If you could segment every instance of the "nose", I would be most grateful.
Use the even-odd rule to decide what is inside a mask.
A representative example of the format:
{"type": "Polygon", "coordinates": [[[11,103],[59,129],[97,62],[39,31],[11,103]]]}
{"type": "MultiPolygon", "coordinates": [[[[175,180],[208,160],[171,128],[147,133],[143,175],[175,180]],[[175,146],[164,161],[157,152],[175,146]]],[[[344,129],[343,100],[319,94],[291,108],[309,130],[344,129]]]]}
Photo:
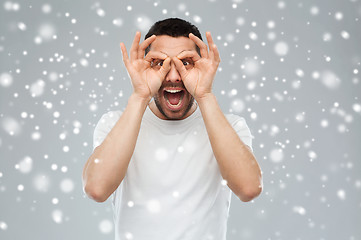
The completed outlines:
{"type": "Polygon", "coordinates": [[[181,81],[181,77],[173,61],[171,61],[171,64],[170,69],[166,76],[166,81],[174,82],[178,82],[181,81]]]}

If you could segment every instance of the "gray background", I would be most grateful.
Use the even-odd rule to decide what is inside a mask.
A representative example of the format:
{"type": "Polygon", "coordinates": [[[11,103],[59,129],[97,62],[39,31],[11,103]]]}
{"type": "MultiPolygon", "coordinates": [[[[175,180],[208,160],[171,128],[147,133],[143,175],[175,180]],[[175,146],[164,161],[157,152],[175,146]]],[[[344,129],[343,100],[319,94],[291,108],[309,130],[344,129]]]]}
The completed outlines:
{"type": "Polygon", "coordinates": [[[232,196],[227,239],[288,240],[314,239],[351,240],[361,239],[361,170],[360,155],[361,129],[360,125],[361,99],[360,75],[361,71],[361,4],[359,0],[307,1],[212,0],[206,1],[50,1],[11,1],[1,1],[0,15],[0,239],[114,239],[114,230],[110,200],[100,205],[86,198],[82,190],[81,177],[82,168],[92,150],[92,137],[95,126],[102,114],[110,110],[123,109],[132,90],[125,68],[122,63],[119,42],[124,41],[129,49],[136,30],[141,30],[142,38],[154,21],[170,17],[180,17],[197,24],[203,36],[210,30],[220,51],[222,61],[214,83],[214,92],[224,112],[233,112],[245,118],[254,136],[253,145],[254,151],[263,172],[264,188],[262,194],[251,202],[245,203],[232,196]]]}

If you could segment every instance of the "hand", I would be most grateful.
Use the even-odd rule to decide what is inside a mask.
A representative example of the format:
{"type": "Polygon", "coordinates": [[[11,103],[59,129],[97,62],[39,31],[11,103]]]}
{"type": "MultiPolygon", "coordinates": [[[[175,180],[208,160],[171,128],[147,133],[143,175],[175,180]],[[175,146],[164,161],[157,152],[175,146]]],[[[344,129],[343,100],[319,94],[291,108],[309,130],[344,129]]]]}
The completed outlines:
{"type": "Polygon", "coordinates": [[[144,58],[145,50],[156,38],[155,34],[145,40],[139,45],[141,35],[138,31],[135,35],[130,51],[130,60],[124,43],[120,43],[121,51],[122,51],[123,61],[130,76],[133,88],[135,94],[144,99],[150,100],[158,91],[166,75],[169,71],[170,67],[170,58],[166,55],[160,52],[152,51],[148,52],[144,58]],[[154,59],[159,59],[155,64],[154,59]]]}
{"type": "Polygon", "coordinates": [[[213,81],[219,64],[220,62],[220,58],[218,50],[212,39],[210,32],[206,32],[206,36],[209,47],[209,52],[207,46],[203,41],[191,33],[189,34],[189,38],[195,42],[195,43],[200,49],[201,56],[200,57],[196,51],[184,51],[176,57],[173,57],[173,60],[185,86],[188,91],[197,101],[205,96],[210,93],[211,94],[213,81]]]}

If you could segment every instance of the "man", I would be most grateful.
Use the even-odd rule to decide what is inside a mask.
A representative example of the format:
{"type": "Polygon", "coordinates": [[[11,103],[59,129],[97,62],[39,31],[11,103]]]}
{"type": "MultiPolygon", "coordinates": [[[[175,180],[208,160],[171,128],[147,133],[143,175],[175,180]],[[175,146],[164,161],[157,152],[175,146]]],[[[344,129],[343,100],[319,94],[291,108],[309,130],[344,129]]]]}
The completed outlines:
{"type": "Polygon", "coordinates": [[[212,85],[220,60],[219,53],[210,33],[206,33],[209,51],[197,28],[189,22],[176,18],[156,22],[149,31],[144,40],[140,45],[140,32],[136,33],[129,55],[124,44],[120,43],[124,62],[130,77],[134,90],[124,111],[111,111],[103,115],[97,125],[94,134],[94,150],[84,167],[83,176],[84,189],[88,196],[98,202],[103,202],[111,195],[114,214],[116,239],[165,240],[199,240],[206,239],[225,240],[228,215],[232,191],[242,201],[247,202],[259,195],[262,190],[262,178],[259,166],[252,152],[251,143],[251,134],[243,118],[230,114],[223,114],[212,91],[212,85]]]}

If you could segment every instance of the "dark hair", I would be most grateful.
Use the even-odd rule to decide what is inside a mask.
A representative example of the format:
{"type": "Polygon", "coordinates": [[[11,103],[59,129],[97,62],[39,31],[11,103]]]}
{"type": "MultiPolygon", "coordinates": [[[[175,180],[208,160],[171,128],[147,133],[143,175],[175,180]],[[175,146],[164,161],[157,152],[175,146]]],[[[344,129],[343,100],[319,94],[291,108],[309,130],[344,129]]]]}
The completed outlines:
{"type": "MultiPolygon", "coordinates": [[[[153,35],[167,35],[173,37],[179,37],[183,36],[185,37],[189,37],[189,33],[193,33],[196,36],[202,40],[202,37],[197,27],[189,22],[182,19],[176,18],[170,18],[162,20],[161,20],[153,24],[152,26],[146,35],[144,39],[146,39],[152,36],[153,35]]],[[[150,44],[145,50],[145,56],[150,50],[150,44]]],[[[200,50],[198,46],[196,44],[196,50],[200,56],[200,50]]]]}

